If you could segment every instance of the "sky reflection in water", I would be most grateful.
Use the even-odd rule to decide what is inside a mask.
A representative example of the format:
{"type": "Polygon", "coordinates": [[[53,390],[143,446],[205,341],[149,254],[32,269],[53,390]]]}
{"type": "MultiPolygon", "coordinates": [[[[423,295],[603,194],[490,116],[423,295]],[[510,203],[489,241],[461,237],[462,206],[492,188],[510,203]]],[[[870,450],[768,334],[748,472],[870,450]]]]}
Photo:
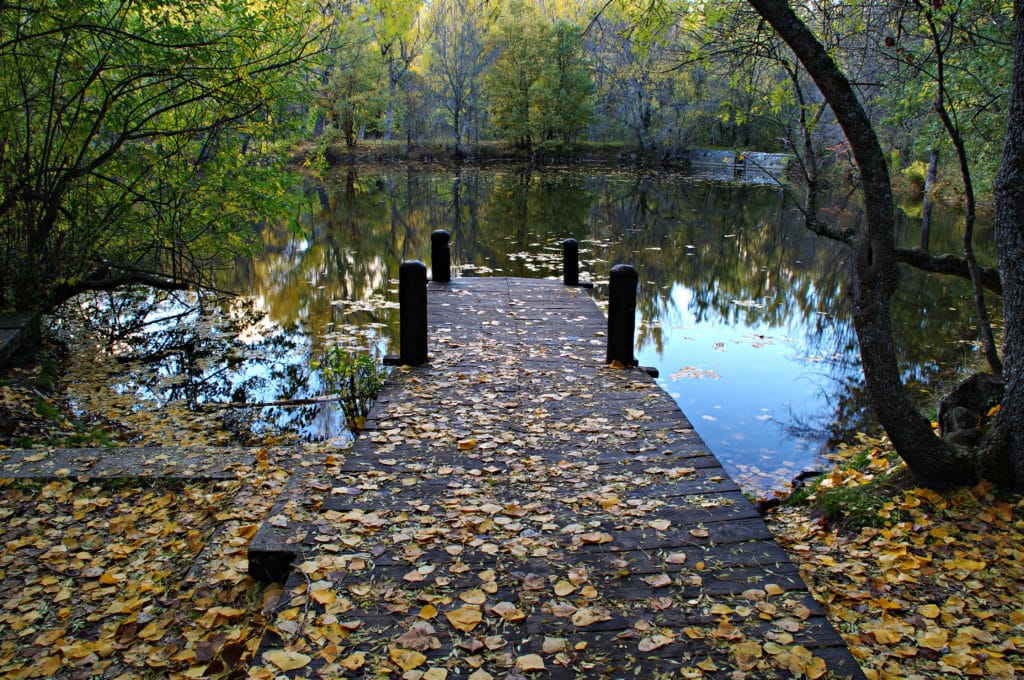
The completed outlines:
{"type": "MultiPolygon", "coordinates": [[[[560,243],[569,236],[581,241],[580,257],[599,303],[607,299],[606,279],[612,264],[632,263],[640,273],[638,359],[661,370],[661,384],[672,394],[710,448],[745,489],[758,494],[781,486],[801,470],[827,465],[820,457],[826,440],[867,425],[854,338],[848,319],[845,250],[808,234],[777,186],[700,180],[668,174],[485,171],[372,173],[342,169],[322,186],[308,186],[301,234],[281,224],[263,226],[264,251],[227,272],[221,286],[249,295],[263,336],[241,344],[245,328],[210,333],[211,338],[235,337],[233,348],[214,348],[191,373],[202,387],[190,393],[197,403],[232,400],[243,387],[249,399],[263,400],[315,396],[318,383],[310,368],[328,346],[340,344],[360,350],[397,353],[396,276],[404,259],[430,260],[430,232],[443,227],[452,233],[452,262],[461,275],[560,276],[560,243]]],[[[974,356],[965,285],[908,272],[893,308],[905,378],[927,402],[948,378],[948,366],[967,368],[974,356]]],[[[330,406],[318,405],[292,416],[283,408],[267,416],[267,427],[296,427],[308,437],[340,437],[330,406]]],[[[940,224],[932,229],[935,250],[958,250],[956,231],[940,224]]],[[[907,222],[902,240],[917,243],[912,223],[907,222]]],[[[212,323],[222,326],[232,315],[223,308],[212,323]]],[[[836,219],[854,221],[855,215],[834,208],[836,219]]],[[[189,381],[190,372],[181,368],[176,384],[189,381]]]]}

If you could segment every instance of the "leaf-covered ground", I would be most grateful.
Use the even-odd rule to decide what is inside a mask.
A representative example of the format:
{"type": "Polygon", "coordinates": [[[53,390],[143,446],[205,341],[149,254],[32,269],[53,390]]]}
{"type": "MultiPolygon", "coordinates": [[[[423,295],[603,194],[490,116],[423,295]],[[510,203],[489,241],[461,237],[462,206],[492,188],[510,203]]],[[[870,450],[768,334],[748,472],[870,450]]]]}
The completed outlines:
{"type": "Polygon", "coordinates": [[[846,515],[860,514],[859,523],[875,525],[856,529],[844,527],[844,522],[827,522],[808,506],[782,508],[770,514],[770,528],[798,564],[803,575],[869,678],[1010,678],[1024,676],[1024,498],[1000,494],[988,484],[943,493],[897,484],[876,504],[863,499],[879,493],[868,489],[904,475],[903,466],[894,458],[886,442],[866,442],[846,450],[837,469],[825,479],[816,494],[861,489],[862,497],[847,493],[846,515]],[[860,458],[857,470],[842,466],[852,458],[860,458]]]}
{"type": "Polygon", "coordinates": [[[247,575],[246,545],[287,477],[280,468],[269,465],[238,471],[238,480],[223,482],[172,482],[149,479],[109,480],[68,479],[46,482],[0,479],[0,534],[4,548],[0,563],[0,673],[6,678],[65,677],[229,677],[243,672],[262,635],[264,601],[274,593],[255,584],[247,575]]]}
{"type": "MultiPolygon", "coordinates": [[[[272,454],[255,467],[236,469],[236,480],[224,482],[166,482],[150,479],[106,480],[81,477],[45,482],[0,479],[0,677],[131,678],[245,677],[281,590],[261,587],[246,575],[246,547],[289,475],[272,454]]],[[[876,526],[856,530],[823,520],[809,507],[785,507],[771,514],[771,525],[870,678],[1018,677],[1024,672],[1024,500],[981,486],[942,494],[894,485],[891,499],[867,509],[876,526]]],[[[0,422],[11,426],[9,435],[60,440],[90,431],[80,424],[99,415],[60,413],[60,400],[25,381],[0,383],[0,422]]],[[[870,486],[870,482],[900,474],[883,441],[847,449],[847,457],[861,458],[858,472],[839,467],[822,485],[834,489],[870,486]]],[[[705,673],[699,664],[687,671],[693,678],[705,673]]],[[[405,677],[425,677],[416,666],[405,677]]],[[[520,674],[533,674],[526,659],[520,674]]],[[[175,443],[192,443],[184,434],[175,443]]]]}

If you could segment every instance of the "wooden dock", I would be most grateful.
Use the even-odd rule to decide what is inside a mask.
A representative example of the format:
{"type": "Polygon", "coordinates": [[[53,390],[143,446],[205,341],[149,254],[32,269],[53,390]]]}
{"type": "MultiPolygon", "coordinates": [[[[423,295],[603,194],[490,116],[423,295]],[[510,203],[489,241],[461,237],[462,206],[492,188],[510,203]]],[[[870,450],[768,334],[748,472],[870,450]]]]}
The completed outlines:
{"type": "Polygon", "coordinates": [[[584,291],[545,280],[476,278],[429,285],[430,362],[420,367],[395,369],[353,449],[298,470],[250,547],[250,571],[265,578],[288,577],[252,674],[288,673],[294,677],[520,678],[731,677],[824,677],[863,677],[858,666],[758,514],[702,442],[673,400],[644,372],[606,367],[606,319],[584,291]]]}

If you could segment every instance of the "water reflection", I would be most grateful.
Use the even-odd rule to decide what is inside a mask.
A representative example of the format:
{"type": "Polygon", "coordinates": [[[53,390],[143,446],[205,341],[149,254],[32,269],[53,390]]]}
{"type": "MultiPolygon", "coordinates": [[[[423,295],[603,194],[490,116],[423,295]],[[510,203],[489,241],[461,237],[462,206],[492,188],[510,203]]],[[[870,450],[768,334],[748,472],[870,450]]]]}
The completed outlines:
{"type": "MultiPolygon", "coordinates": [[[[180,382],[202,384],[188,402],[230,401],[240,388],[262,401],[317,394],[318,383],[308,368],[329,346],[339,345],[380,354],[397,351],[396,275],[404,259],[428,260],[431,231],[445,227],[452,235],[452,262],[459,275],[560,276],[560,242],[569,236],[579,240],[584,274],[596,282],[595,299],[606,299],[605,281],[611,265],[626,261],[640,271],[638,358],[661,369],[661,380],[723,463],[751,492],[782,484],[802,469],[818,466],[822,446],[848,429],[868,424],[848,307],[847,250],[807,233],[782,191],[770,184],[711,182],[675,175],[514,171],[364,172],[343,169],[322,185],[304,186],[305,203],[299,231],[283,225],[263,225],[264,252],[227,272],[219,285],[245,294],[251,311],[235,316],[221,304],[201,322],[222,328],[220,337],[234,338],[231,348],[212,345],[204,359],[210,366],[197,372],[181,361],[165,369],[180,382]],[[260,339],[239,349],[237,339],[263,324],[260,339]]],[[[974,356],[967,290],[961,282],[907,272],[893,310],[906,380],[927,391],[950,379],[949,368],[969,366],[974,356]]],[[[339,424],[322,415],[306,417],[306,436],[331,437],[339,424]]],[[[933,224],[933,243],[939,245],[947,225],[933,224]]],[[[286,427],[289,419],[267,417],[267,427],[286,427]]],[[[856,219],[836,208],[837,220],[856,219]]],[[[906,237],[917,239],[908,225],[906,237]]]]}

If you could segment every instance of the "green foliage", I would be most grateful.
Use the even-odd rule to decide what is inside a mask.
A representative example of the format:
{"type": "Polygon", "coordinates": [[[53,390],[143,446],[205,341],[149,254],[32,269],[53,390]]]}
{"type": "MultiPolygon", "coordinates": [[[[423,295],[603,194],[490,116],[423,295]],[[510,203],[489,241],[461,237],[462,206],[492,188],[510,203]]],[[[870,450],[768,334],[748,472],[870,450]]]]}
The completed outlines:
{"type": "Polygon", "coordinates": [[[951,149],[951,142],[936,113],[936,103],[940,99],[966,145],[975,191],[989,192],[999,164],[1006,121],[1006,98],[1012,60],[1012,6],[1004,2],[987,0],[967,0],[955,3],[927,3],[893,18],[890,31],[883,40],[883,56],[887,58],[888,76],[881,80],[887,84],[877,102],[881,105],[893,144],[908,157],[923,157],[933,148],[951,149]],[[937,68],[941,57],[942,69],[937,68]]]}
{"type": "Polygon", "coordinates": [[[593,113],[592,100],[593,86],[589,73],[589,66],[583,55],[582,44],[582,33],[579,27],[560,19],[550,29],[540,76],[534,85],[534,118],[544,140],[548,141],[556,139],[567,145],[588,125],[593,113]]]}
{"type": "Polygon", "coordinates": [[[545,145],[556,140],[567,145],[589,122],[592,112],[591,96],[593,89],[586,61],[582,52],[582,33],[579,27],[565,20],[557,20],[547,25],[532,6],[518,1],[510,5],[508,14],[499,20],[492,35],[491,48],[497,56],[485,79],[486,92],[495,126],[501,135],[521,148],[530,149],[537,144],[545,145]]]}
{"type": "Polygon", "coordinates": [[[900,171],[900,172],[905,181],[919,190],[923,189],[925,182],[928,168],[928,164],[923,161],[915,161],[900,171]]]}
{"type": "Polygon", "coordinates": [[[287,205],[287,181],[281,170],[278,144],[289,130],[290,106],[299,100],[302,84],[300,66],[315,50],[318,19],[291,0],[269,0],[258,5],[242,0],[224,0],[214,5],[193,0],[168,5],[152,2],[94,0],[60,3],[31,0],[18,6],[0,5],[0,229],[0,306],[43,310],[82,289],[156,277],[175,284],[204,280],[212,264],[251,245],[251,223],[287,205]]]}
{"type": "Polygon", "coordinates": [[[329,393],[338,395],[350,430],[357,433],[361,430],[376,398],[384,384],[388,371],[371,356],[364,354],[353,354],[342,347],[333,347],[325,352],[320,361],[312,362],[311,367],[319,372],[324,389],[329,393]]]}
{"type": "Polygon", "coordinates": [[[536,131],[536,124],[531,115],[535,105],[535,84],[540,76],[546,49],[546,33],[535,6],[518,0],[511,2],[507,11],[495,25],[488,47],[496,55],[484,81],[486,94],[490,103],[494,123],[500,135],[524,148],[531,148],[536,131]]]}

